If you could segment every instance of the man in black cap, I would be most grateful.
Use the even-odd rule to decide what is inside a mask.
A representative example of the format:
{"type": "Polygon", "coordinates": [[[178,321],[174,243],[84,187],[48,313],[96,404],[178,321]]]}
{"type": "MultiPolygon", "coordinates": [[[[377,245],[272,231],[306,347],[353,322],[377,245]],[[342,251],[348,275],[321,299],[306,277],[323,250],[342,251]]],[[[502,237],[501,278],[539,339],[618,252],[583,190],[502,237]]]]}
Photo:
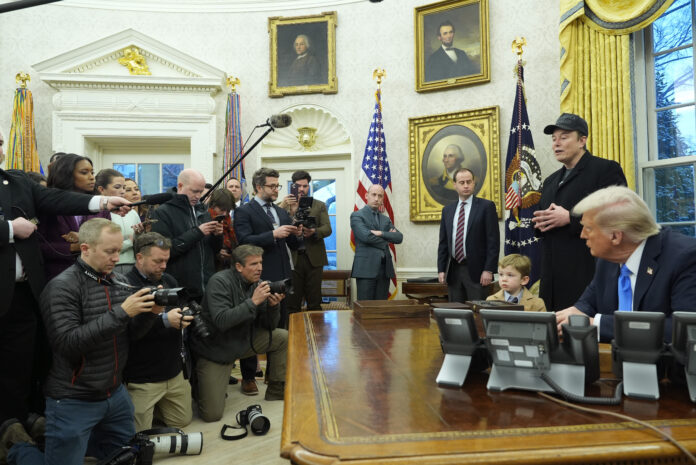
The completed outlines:
{"type": "Polygon", "coordinates": [[[564,165],[544,181],[538,210],[534,214],[533,222],[539,236],[543,238],[540,295],[550,312],[573,306],[593,278],[595,266],[594,260],[580,235],[582,228],[579,218],[570,216],[570,211],[576,204],[590,193],[608,186],[627,184],[621,167],[617,162],[593,156],[585,147],[588,134],[588,123],[580,116],[564,112],[557,120],[555,124],[546,126],[543,133],[552,135],[552,146],[556,159],[564,165]]]}

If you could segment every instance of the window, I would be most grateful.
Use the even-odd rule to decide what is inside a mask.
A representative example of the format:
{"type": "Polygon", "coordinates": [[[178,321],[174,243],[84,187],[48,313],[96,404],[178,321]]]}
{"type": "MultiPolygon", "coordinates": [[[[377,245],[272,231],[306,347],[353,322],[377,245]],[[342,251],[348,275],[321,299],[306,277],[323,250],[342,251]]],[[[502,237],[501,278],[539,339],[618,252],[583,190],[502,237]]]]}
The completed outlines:
{"type": "Polygon", "coordinates": [[[696,224],[694,186],[696,182],[696,118],[694,88],[694,0],[675,0],[668,10],[654,23],[644,36],[645,61],[647,73],[646,89],[649,136],[647,156],[639,160],[643,196],[653,209],[658,223],[694,237],[696,224]]]}
{"type": "Polygon", "coordinates": [[[121,173],[127,178],[134,179],[139,185],[142,195],[149,195],[167,191],[176,186],[179,173],[184,169],[184,163],[113,163],[113,168],[121,173]]]}

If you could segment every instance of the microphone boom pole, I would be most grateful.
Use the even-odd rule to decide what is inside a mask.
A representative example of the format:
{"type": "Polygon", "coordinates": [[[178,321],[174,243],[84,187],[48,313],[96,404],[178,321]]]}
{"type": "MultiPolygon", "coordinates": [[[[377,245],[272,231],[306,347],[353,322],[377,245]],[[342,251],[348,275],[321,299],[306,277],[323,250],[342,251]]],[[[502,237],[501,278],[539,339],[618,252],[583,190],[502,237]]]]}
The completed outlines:
{"type": "Polygon", "coordinates": [[[252,152],[257,145],[270,133],[276,129],[270,126],[255,142],[244,154],[239,153],[240,157],[234,163],[212,186],[206,194],[201,197],[199,201],[203,203],[222,182],[244,159],[248,154],[252,152]]]}

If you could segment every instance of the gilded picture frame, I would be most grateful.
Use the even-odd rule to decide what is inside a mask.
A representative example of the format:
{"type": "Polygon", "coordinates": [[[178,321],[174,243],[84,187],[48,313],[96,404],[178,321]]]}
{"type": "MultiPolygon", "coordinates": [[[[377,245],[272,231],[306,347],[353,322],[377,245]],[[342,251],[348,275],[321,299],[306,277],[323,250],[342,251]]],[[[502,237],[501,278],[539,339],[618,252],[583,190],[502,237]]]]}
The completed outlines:
{"type": "Polygon", "coordinates": [[[335,30],[337,25],[337,13],[333,11],[320,14],[295,17],[268,17],[268,28],[270,36],[270,70],[269,97],[281,97],[289,95],[319,93],[330,94],[338,92],[338,84],[336,76],[335,30]]]}
{"type": "Polygon", "coordinates": [[[475,195],[493,201],[496,206],[498,217],[502,218],[502,209],[500,149],[499,106],[493,106],[479,109],[412,118],[409,120],[410,219],[414,222],[431,222],[440,221],[441,211],[444,205],[456,201],[458,197],[453,185],[450,174],[458,168],[463,167],[471,169],[476,177],[475,195]]]}
{"type": "Polygon", "coordinates": [[[440,2],[415,8],[414,18],[415,22],[415,58],[416,91],[426,92],[482,83],[490,81],[489,33],[488,0],[446,0],[440,2]]]}

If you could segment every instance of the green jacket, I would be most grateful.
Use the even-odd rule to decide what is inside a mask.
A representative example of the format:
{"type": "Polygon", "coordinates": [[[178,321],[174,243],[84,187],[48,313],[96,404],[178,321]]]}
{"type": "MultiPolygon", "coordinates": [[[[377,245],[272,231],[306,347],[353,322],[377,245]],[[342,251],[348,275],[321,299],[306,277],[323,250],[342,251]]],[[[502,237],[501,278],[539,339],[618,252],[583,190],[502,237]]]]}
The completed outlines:
{"type": "Polygon", "coordinates": [[[251,348],[251,341],[253,337],[253,332],[271,330],[276,327],[280,317],[280,305],[268,306],[266,301],[257,307],[252,301],[251,297],[258,283],[248,283],[235,269],[231,268],[219,272],[213,275],[208,283],[202,305],[202,316],[212,334],[205,340],[194,335],[191,340],[191,347],[197,355],[214,362],[222,364],[232,363],[251,348]]]}

